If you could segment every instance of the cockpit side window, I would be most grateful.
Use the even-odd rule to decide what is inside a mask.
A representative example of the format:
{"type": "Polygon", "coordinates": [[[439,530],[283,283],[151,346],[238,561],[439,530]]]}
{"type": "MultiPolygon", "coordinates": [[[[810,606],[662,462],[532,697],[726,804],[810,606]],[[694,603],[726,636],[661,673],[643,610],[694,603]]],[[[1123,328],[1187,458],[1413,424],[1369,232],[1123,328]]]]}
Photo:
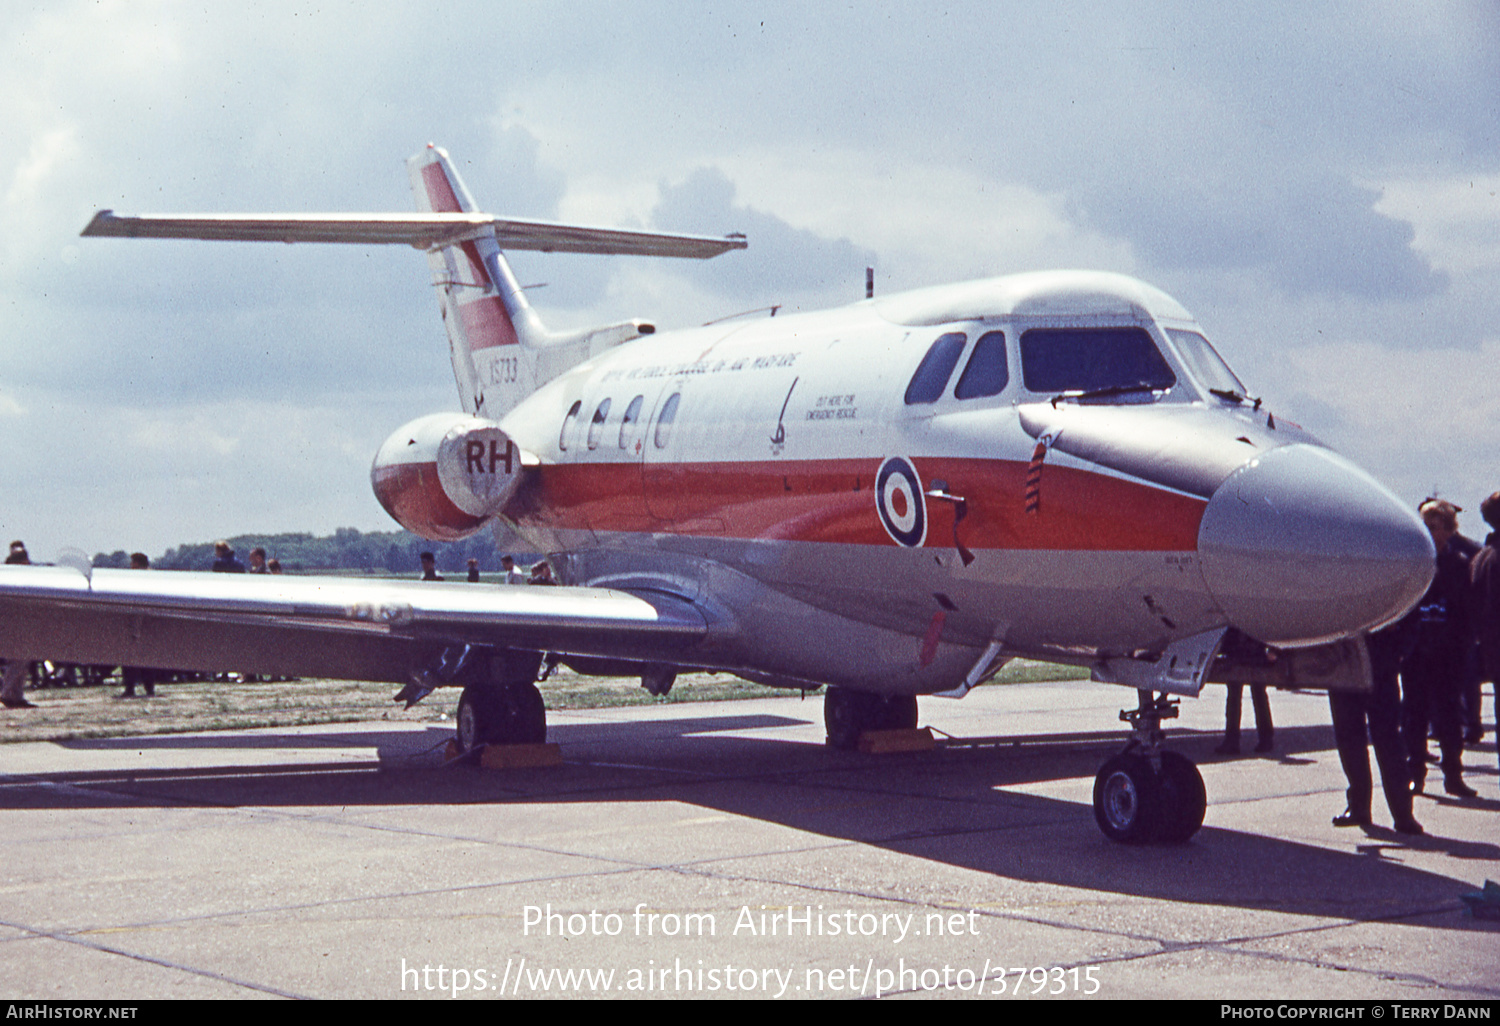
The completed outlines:
{"type": "Polygon", "coordinates": [[[1167,332],[1191,372],[1206,387],[1218,393],[1233,393],[1238,396],[1246,395],[1245,387],[1204,336],[1195,332],[1168,328],[1167,332]]]}
{"type": "Polygon", "coordinates": [[[1034,328],[1021,334],[1020,344],[1024,385],[1030,391],[1048,393],[1089,392],[1118,389],[1166,390],[1176,383],[1175,375],[1146,330],[1139,327],[1107,327],[1103,328],[1034,328]]]}
{"type": "Polygon", "coordinates": [[[967,341],[965,333],[953,332],[941,335],[930,347],[913,376],[905,393],[905,404],[910,405],[934,403],[941,397],[967,341]]]}
{"type": "Polygon", "coordinates": [[[1008,383],[1008,371],[1006,354],[1005,335],[1000,331],[991,331],[982,335],[978,340],[955,389],[955,397],[961,400],[998,395],[1008,383]]]}

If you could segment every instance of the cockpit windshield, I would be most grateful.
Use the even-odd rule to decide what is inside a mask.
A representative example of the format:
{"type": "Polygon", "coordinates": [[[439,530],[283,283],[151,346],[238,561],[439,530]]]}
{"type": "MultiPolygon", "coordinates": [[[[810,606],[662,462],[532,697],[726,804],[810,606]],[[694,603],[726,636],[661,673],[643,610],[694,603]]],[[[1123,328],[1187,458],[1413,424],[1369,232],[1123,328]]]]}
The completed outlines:
{"type": "Polygon", "coordinates": [[[1105,327],[1101,328],[1033,328],[1022,333],[1020,343],[1024,385],[1029,391],[1065,395],[1120,395],[1129,392],[1165,391],[1176,383],[1175,375],[1146,330],[1139,327],[1105,327]]]}
{"type": "Polygon", "coordinates": [[[1247,395],[1245,387],[1204,336],[1195,332],[1168,328],[1167,332],[1192,374],[1214,394],[1226,399],[1243,399],[1247,395]]]}

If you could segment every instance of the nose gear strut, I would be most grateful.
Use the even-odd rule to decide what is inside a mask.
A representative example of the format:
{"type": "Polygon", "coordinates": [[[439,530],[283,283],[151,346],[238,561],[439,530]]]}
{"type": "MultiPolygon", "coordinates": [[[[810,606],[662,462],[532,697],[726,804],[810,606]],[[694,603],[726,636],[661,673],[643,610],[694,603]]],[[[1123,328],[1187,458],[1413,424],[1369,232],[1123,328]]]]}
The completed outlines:
{"type": "Polygon", "coordinates": [[[1130,724],[1135,735],[1120,754],[1107,761],[1097,774],[1093,794],[1095,818],[1102,831],[1113,840],[1129,843],[1184,843],[1201,827],[1206,810],[1206,790],[1195,764],[1179,753],[1162,749],[1162,721],[1178,717],[1178,700],[1139,688],[1137,709],[1120,711],[1120,719],[1130,724]]]}

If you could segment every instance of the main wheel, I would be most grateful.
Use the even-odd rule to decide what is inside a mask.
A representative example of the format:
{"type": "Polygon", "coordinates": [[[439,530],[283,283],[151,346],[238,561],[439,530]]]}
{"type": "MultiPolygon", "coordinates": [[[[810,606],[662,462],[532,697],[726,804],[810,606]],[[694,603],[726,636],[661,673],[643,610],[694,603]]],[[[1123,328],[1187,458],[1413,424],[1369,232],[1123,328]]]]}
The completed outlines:
{"type": "Polygon", "coordinates": [[[659,697],[667,695],[671,690],[675,682],[676,676],[676,667],[670,664],[649,664],[642,668],[641,685],[649,694],[659,697]]]}
{"type": "Polygon", "coordinates": [[[916,695],[887,695],[878,697],[874,715],[874,723],[867,729],[888,730],[913,730],[918,724],[918,707],[916,695]]]}
{"type": "Polygon", "coordinates": [[[852,750],[857,746],[860,735],[865,731],[873,728],[881,697],[874,694],[837,686],[830,686],[825,693],[824,715],[828,746],[843,750],[852,750]]]}
{"type": "Polygon", "coordinates": [[[517,683],[509,686],[491,685],[470,685],[463,690],[457,713],[457,741],[459,750],[466,753],[486,744],[509,744],[542,743],[546,738],[546,714],[545,705],[538,689],[531,683],[517,683]]]}
{"type": "Polygon", "coordinates": [[[1165,843],[1176,844],[1185,842],[1194,835],[1201,826],[1206,812],[1206,790],[1200,773],[1192,761],[1175,751],[1162,751],[1158,780],[1160,787],[1161,815],[1157,840],[1165,843]]]}
{"type": "Polygon", "coordinates": [[[1155,839],[1161,798],[1157,776],[1147,760],[1138,754],[1128,753],[1109,759],[1097,774],[1093,794],[1095,818],[1101,830],[1112,840],[1131,844],[1147,843],[1155,839]]]}

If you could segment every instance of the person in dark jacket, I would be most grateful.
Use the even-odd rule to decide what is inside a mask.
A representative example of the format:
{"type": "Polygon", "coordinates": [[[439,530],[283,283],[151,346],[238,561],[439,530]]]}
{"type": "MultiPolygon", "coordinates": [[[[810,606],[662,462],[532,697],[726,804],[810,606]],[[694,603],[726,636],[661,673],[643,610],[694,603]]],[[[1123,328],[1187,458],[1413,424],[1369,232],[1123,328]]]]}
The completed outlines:
{"type": "Polygon", "coordinates": [[[235,555],[234,550],[226,540],[220,540],[215,543],[215,560],[211,568],[213,572],[228,573],[246,573],[246,567],[235,555]]]}
{"type": "Polygon", "coordinates": [[[1495,492],[1481,503],[1480,513],[1491,529],[1483,547],[1471,562],[1471,595],[1473,619],[1481,660],[1481,678],[1491,682],[1496,687],[1497,738],[1500,738],[1500,492],[1495,492]]]}
{"type": "Polygon", "coordinates": [[[1415,611],[1415,644],[1402,669],[1403,697],[1403,729],[1413,793],[1423,792],[1427,768],[1427,739],[1429,722],[1440,746],[1445,792],[1461,798],[1472,798],[1477,793],[1462,781],[1462,735],[1460,697],[1468,653],[1474,641],[1470,621],[1471,590],[1469,562],[1450,542],[1457,533],[1457,508],[1442,500],[1428,500],[1419,511],[1435,542],[1437,567],[1434,580],[1415,611]]]}
{"type": "MultiPolygon", "coordinates": [[[[158,671],[148,668],[123,666],[120,670],[124,687],[120,698],[135,698],[137,687],[141,687],[147,697],[153,697],[158,671]]],[[[135,570],[146,570],[150,569],[149,558],[144,552],[134,552],[130,558],[130,569],[135,570]]]]}
{"type": "MultiPolygon", "coordinates": [[[[0,669],[0,704],[7,708],[35,708],[24,696],[24,686],[29,674],[30,664],[23,660],[3,660],[3,669],[0,669]]],[[[23,541],[15,540],[10,544],[8,556],[4,562],[8,565],[30,565],[30,558],[23,541]]]]}
{"type": "Polygon", "coordinates": [[[1367,749],[1373,744],[1380,771],[1382,787],[1397,833],[1419,835],[1425,832],[1414,816],[1407,758],[1401,735],[1402,705],[1398,674],[1403,657],[1414,639],[1415,621],[1410,617],[1368,636],[1367,643],[1371,664],[1372,688],[1369,693],[1329,690],[1329,699],[1336,744],[1348,783],[1346,811],[1332,819],[1335,826],[1371,828],[1373,785],[1367,749]]]}

